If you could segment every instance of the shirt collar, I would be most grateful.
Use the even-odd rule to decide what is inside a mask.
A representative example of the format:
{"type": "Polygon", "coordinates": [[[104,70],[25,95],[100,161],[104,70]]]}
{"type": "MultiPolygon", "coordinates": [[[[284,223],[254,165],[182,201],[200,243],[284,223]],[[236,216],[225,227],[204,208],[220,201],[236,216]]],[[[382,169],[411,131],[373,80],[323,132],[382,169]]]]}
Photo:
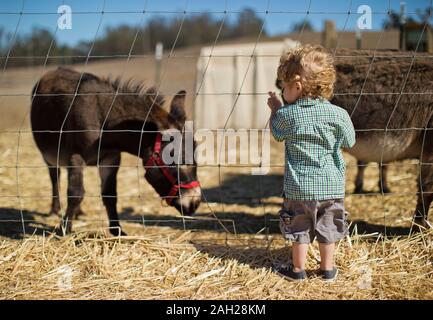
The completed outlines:
{"type": "Polygon", "coordinates": [[[328,101],[324,98],[322,97],[312,98],[308,97],[304,97],[299,99],[294,102],[295,105],[302,106],[309,106],[314,105],[318,103],[323,103],[328,101]]]}

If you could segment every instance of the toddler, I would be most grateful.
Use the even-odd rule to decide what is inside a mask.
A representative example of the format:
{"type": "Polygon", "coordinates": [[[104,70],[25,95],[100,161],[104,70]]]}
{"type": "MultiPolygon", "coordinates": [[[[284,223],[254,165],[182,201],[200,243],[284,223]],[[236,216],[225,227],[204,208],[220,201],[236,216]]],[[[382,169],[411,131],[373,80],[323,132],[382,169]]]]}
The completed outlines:
{"type": "Polygon", "coordinates": [[[291,50],[281,57],[278,69],[278,78],[281,82],[284,106],[274,92],[269,92],[268,106],[271,110],[270,125],[271,133],[276,140],[285,142],[284,206],[280,212],[280,228],[284,237],[292,242],[292,265],[280,268],[276,272],[290,280],[306,280],[305,266],[308,244],[317,238],[321,258],[320,273],[324,280],[333,281],[337,276],[338,271],[334,265],[334,255],[335,243],[343,238],[347,232],[346,212],[344,207],[345,185],[345,164],[342,154],[341,148],[351,148],[355,143],[355,131],[347,111],[328,102],[332,97],[336,74],[331,55],[320,46],[304,45],[291,50]]]}

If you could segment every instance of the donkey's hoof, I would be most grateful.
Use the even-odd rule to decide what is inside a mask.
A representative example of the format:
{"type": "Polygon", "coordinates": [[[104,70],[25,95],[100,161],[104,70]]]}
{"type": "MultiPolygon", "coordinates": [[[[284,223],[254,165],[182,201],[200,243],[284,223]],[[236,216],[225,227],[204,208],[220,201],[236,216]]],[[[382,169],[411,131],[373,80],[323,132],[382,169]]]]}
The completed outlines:
{"type": "Polygon", "coordinates": [[[51,208],[51,209],[48,214],[48,215],[52,216],[50,215],[60,215],[60,209],[55,208],[51,208]]]}
{"type": "Polygon", "coordinates": [[[81,216],[85,215],[85,213],[81,208],[77,210],[75,214],[75,217],[78,218],[81,216]]]}
{"type": "Polygon", "coordinates": [[[391,191],[388,187],[384,187],[382,190],[384,194],[388,194],[392,192],[391,191]]]}
{"type": "Polygon", "coordinates": [[[364,194],[367,192],[361,187],[356,187],[353,193],[356,194],[364,194]]]}
{"type": "Polygon", "coordinates": [[[412,228],[413,232],[420,232],[430,228],[430,226],[426,219],[423,217],[414,217],[413,222],[413,226],[412,228]]]}
{"type": "Polygon", "coordinates": [[[120,236],[126,236],[128,235],[124,232],[123,231],[119,226],[113,226],[115,227],[110,227],[109,230],[112,235],[117,237],[120,236]]]}
{"type": "Polygon", "coordinates": [[[411,233],[420,233],[424,228],[418,224],[413,224],[412,228],[411,229],[411,233]]]}
{"type": "Polygon", "coordinates": [[[71,230],[66,229],[62,228],[55,228],[54,232],[55,234],[56,235],[60,237],[64,237],[71,234],[71,230]]]}

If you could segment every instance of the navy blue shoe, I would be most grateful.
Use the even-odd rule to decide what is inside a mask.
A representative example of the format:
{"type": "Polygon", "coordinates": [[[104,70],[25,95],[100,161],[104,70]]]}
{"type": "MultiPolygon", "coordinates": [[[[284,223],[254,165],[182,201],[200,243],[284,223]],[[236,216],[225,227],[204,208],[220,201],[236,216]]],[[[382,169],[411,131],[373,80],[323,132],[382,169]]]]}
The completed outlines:
{"type": "Polygon", "coordinates": [[[334,267],[332,270],[322,270],[320,269],[319,273],[321,277],[324,281],[331,282],[335,281],[337,277],[338,273],[338,269],[334,267]]]}
{"type": "Polygon", "coordinates": [[[276,270],[276,273],[290,281],[302,281],[308,278],[307,277],[305,270],[302,270],[298,272],[293,271],[293,265],[288,265],[290,266],[282,267],[276,270]]]}

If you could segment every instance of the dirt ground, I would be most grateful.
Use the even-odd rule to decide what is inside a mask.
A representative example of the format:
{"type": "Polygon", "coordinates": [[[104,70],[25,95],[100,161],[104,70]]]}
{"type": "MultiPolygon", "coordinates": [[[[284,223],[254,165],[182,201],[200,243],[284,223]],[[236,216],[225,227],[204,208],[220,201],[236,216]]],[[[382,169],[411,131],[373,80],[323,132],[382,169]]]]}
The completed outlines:
{"type": "MultiPolygon", "coordinates": [[[[280,193],[283,176],[283,144],[272,141],[270,173],[263,176],[253,176],[246,167],[199,167],[198,174],[205,199],[193,218],[182,218],[174,208],[165,206],[144,179],[144,171],[138,159],[127,154],[122,154],[122,166],[118,175],[118,206],[122,226],[129,235],[123,239],[111,238],[107,232],[107,217],[99,193],[99,178],[95,167],[86,168],[84,172],[86,195],[82,207],[86,214],[74,222],[74,235],[61,239],[49,234],[59,222],[59,216],[48,216],[51,194],[48,172],[33,141],[28,121],[29,94],[34,83],[42,72],[42,68],[8,70],[0,76],[0,242],[0,299],[245,299],[433,299],[432,231],[410,236],[411,216],[416,204],[416,181],[418,166],[417,161],[405,161],[389,165],[389,184],[392,194],[379,194],[377,165],[371,164],[365,173],[365,189],[371,193],[353,195],[356,166],[355,159],[347,155],[347,187],[346,207],[350,214],[351,235],[339,243],[336,260],[341,272],[337,283],[323,284],[313,271],[318,267],[318,244],[310,245],[308,267],[312,279],[300,284],[289,283],[271,271],[273,263],[286,261],[290,255],[289,244],[283,241],[278,228],[277,212],[281,203],[280,193]]],[[[153,82],[154,74],[153,62],[136,59],[124,66],[124,61],[91,62],[86,70],[99,75],[122,74],[124,67],[126,76],[153,82]]],[[[171,93],[181,89],[194,92],[195,59],[181,58],[168,69],[162,90],[171,93]]],[[[62,170],[61,189],[65,205],[66,172],[62,170]]],[[[186,52],[193,55],[196,50],[186,52]]]]}

